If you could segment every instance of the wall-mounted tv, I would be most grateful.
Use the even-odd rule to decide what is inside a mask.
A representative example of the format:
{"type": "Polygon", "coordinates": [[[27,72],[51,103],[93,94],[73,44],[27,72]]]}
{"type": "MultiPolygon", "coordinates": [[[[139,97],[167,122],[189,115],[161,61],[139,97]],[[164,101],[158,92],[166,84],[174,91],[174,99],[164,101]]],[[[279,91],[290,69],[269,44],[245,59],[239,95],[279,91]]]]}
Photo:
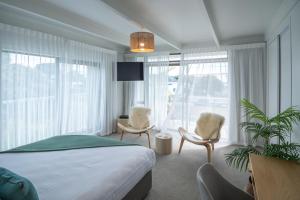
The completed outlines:
{"type": "Polygon", "coordinates": [[[144,79],[144,67],[143,62],[118,62],[117,65],[117,80],[120,81],[143,81],[144,79]]]}

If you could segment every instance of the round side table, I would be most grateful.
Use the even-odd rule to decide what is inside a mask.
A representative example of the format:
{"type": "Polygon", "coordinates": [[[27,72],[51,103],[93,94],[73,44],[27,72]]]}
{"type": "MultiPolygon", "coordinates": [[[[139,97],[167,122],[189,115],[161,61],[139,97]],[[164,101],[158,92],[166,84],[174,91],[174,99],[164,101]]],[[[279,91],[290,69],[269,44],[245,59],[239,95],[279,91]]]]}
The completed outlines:
{"type": "Polygon", "coordinates": [[[156,135],[155,136],[156,148],[156,152],[159,154],[163,155],[170,154],[172,151],[172,136],[169,134],[164,133],[160,133],[156,135]]]}

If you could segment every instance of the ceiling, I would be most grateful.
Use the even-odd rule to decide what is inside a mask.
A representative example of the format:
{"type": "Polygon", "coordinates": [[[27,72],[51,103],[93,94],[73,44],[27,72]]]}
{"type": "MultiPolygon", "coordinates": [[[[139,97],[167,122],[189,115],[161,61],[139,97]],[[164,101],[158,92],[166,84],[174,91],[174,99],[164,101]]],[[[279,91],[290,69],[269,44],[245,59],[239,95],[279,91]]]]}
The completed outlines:
{"type": "Polygon", "coordinates": [[[201,42],[206,43],[213,42],[209,28],[207,28],[210,24],[205,15],[205,8],[201,0],[190,0],[186,1],[180,0],[143,0],[145,1],[137,0],[102,0],[116,10],[140,24],[148,28],[152,31],[156,31],[158,35],[169,40],[176,46],[177,43],[186,44],[197,42],[197,43],[201,42]]]}
{"type": "Polygon", "coordinates": [[[155,35],[155,42],[158,50],[163,50],[178,51],[179,49],[199,47],[210,47],[228,44],[237,44],[253,42],[262,42],[268,26],[284,0],[101,0],[34,0],[26,0],[26,2],[18,0],[0,0],[0,9],[12,9],[32,15],[46,21],[49,20],[54,23],[64,24],[69,27],[88,34],[93,37],[106,41],[111,44],[118,45],[124,49],[128,49],[130,33],[141,30],[152,31],[155,35]]]}
{"type": "Polygon", "coordinates": [[[265,33],[269,23],[270,23],[272,18],[276,13],[279,7],[283,0],[218,0],[211,0],[210,2],[211,11],[216,19],[215,23],[221,40],[224,41],[230,40],[235,38],[246,37],[250,36],[261,35],[265,33]]]}

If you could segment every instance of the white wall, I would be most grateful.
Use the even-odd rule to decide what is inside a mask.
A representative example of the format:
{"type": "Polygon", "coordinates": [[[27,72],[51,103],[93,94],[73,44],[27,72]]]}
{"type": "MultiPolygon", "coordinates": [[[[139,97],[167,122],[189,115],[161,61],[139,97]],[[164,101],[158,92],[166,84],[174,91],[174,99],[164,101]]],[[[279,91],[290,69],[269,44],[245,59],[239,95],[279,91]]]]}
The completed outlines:
{"type": "Polygon", "coordinates": [[[268,102],[266,106],[267,112],[269,116],[273,116],[277,114],[279,111],[279,85],[280,87],[279,78],[279,73],[278,46],[279,44],[278,37],[275,37],[275,38],[268,42],[267,45],[267,58],[268,56],[267,62],[268,66],[267,71],[267,102],[268,102]]]}
{"type": "MultiPolygon", "coordinates": [[[[292,62],[292,105],[295,105],[300,106],[300,1],[292,12],[291,15],[291,36],[292,62]]],[[[295,142],[300,143],[300,126],[298,126],[295,131],[297,133],[292,135],[292,141],[295,142]]]]}
{"type": "MultiPolygon", "coordinates": [[[[268,73],[267,80],[268,86],[267,110],[269,115],[272,116],[290,106],[297,106],[300,110],[300,94],[299,90],[300,84],[300,1],[286,1],[290,6],[291,9],[286,9],[287,13],[282,15],[282,19],[275,18],[278,22],[277,26],[272,25],[272,30],[268,31],[267,39],[268,53],[268,73]]],[[[300,128],[295,126],[295,132],[288,138],[293,142],[300,143],[300,128]]],[[[286,8],[288,6],[282,6],[282,8],[286,8]]]]}

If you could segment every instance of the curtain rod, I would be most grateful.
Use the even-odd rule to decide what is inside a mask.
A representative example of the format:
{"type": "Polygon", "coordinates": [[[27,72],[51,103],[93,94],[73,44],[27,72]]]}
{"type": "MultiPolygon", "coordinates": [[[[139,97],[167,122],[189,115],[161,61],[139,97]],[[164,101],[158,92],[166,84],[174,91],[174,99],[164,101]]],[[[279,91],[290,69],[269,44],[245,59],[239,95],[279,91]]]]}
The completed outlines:
{"type": "Polygon", "coordinates": [[[172,52],[172,53],[164,51],[163,52],[147,53],[128,53],[124,55],[127,57],[134,57],[143,56],[147,56],[166,55],[164,56],[173,55],[179,55],[182,53],[192,53],[211,52],[224,51],[236,49],[240,49],[257,48],[264,48],[266,44],[265,42],[262,42],[258,43],[254,43],[235,45],[226,45],[218,47],[197,48],[185,49],[184,49],[176,53],[172,52]]]}

